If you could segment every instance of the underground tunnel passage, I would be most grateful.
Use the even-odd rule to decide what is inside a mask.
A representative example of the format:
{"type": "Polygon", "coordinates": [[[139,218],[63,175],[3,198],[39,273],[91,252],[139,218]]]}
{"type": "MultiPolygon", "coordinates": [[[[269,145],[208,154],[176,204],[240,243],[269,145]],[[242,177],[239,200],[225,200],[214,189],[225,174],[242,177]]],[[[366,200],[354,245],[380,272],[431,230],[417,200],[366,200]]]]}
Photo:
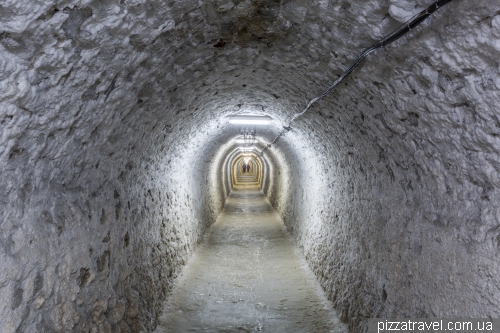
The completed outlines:
{"type": "Polygon", "coordinates": [[[395,42],[371,52],[353,72],[297,119],[290,121],[346,71],[366,47],[373,45],[430,5],[433,1],[385,0],[360,1],[248,0],[165,1],[153,0],[5,0],[0,3],[0,332],[152,332],[161,328],[165,306],[184,268],[201,256],[198,252],[235,195],[262,194],[291,236],[339,318],[351,332],[366,332],[367,318],[500,318],[500,120],[497,109],[500,101],[500,3],[489,0],[452,0],[395,42]],[[270,125],[257,128],[253,151],[239,151],[240,127],[228,123],[231,116],[252,113],[272,118],[270,125]],[[245,157],[252,159],[249,174],[238,168],[245,157]],[[260,189],[245,189],[244,178],[260,189]]]}

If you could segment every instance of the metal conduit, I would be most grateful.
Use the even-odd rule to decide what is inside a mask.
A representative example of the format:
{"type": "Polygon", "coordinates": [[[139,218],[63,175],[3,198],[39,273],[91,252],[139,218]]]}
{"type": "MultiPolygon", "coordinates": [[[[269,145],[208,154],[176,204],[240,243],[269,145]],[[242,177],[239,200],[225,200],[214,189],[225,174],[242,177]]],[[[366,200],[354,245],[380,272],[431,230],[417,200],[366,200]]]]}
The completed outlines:
{"type": "Polygon", "coordinates": [[[343,80],[353,72],[355,68],[359,66],[363,59],[373,52],[392,43],[402,37],[421,23],[427,18],[440,8],[455,0],[438,0],[424,10],[414,16],[405,23],[391,33],[387,35],[378,42],[363,50],[363,51],[351,65],[350,67],[346,69],[340,77],[336,80],[319,96],[310,100],[304,110],[295,114],[294,115],[289,122],[288,125],[283,127],[283,128],[271,143],[267,144],[260,152],[261,156],[266,149],[271,147],[282,135],[291,129],[291,123],[308,111],[308,110],[313,104],[327,95],[343,80]]]}

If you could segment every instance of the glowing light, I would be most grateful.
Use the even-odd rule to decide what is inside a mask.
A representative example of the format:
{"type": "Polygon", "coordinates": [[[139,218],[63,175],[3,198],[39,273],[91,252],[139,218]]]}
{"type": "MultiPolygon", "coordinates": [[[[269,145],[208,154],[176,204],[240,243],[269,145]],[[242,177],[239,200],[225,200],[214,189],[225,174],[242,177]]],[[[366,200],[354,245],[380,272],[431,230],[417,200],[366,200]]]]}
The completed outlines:
{"type": "Polygon", "coordinates": [[[248,125],[267,125],[271,122],[272,118],[268,116],[254,115],[233,115],[229,117],[229,121],[231,124],[248,125]]]}
{"type": "Polygon", "coordinates": [[[253,144],[257,142],[257,140],[255,139],[251,139],[239,138],[234,141],[238,144],[253,144]]]}

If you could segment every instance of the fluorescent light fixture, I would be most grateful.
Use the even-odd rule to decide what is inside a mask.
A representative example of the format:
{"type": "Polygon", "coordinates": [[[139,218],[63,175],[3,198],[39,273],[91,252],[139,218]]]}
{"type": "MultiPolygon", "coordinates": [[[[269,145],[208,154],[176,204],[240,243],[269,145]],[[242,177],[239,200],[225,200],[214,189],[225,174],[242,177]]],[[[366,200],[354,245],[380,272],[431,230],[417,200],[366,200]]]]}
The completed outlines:
{"type": "Polygon", "coordinates": [[[257,142],[257,140],[255,139],[249,139],[239,138],[234,141],[238,144],[253,144],[257,142]]]}
{"type": "Polygon", "coordinates": [[[267,125],[271,122],[272,118],[268,116],[256,115],[231,115],[233,116],[229,116],[229,121],[231,124],[246,125],[267,125]]]}
{"type": "Polygon", "coordinates": [[[244,152],[254,152],[254,147],[241,147],[240,146],[239,151],[244,152]]]}

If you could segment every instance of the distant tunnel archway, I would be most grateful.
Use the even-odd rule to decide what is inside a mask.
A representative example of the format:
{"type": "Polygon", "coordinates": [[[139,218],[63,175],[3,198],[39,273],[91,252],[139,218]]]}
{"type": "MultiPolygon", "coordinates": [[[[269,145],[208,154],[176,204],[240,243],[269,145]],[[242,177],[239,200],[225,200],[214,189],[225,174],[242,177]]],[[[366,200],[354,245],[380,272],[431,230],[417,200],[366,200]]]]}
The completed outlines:
{"type": "MultiPolygon", "coordinates": [[[[0,332],[86,332],[108,327],[112,332],[154,331],[169,289],[222,210],[232,188],[249,179],[238,175],[242,144],[236,142],[244,133],[229,121],[232,116],[252,113],[271,117],[271,124],[257,128],[252,181],[268,198],[299,245],[315,275],[353,332],[366,331],[366,318],[426,317],[459,318],[500,317],[500,286],[497,275],[500,252],[500,122],[496,106],[500,101],[500,73],[498,69],[500,24],[500,1],[438,1],[449,5],[408,35],[382,50],[362,49],[403,24],[420,10],[407,1],[382,0],[350,2],[348,7],[337,1],[226,1],[214,4],[188,0],[166,4],[162,1],[6,1],[2,2],[0,52],[0,91],[0,245],[0,287],[4,304],[0,311],[0,332]],[[329,89],[360,52],[370,56],[339,86],[329,89]],[[312,98],[327,90],[332,91],[292,122],[312,98]]],[[[418,1],[419,8],[433,1],[418,1]]]]}
{"type": "Polygon", "coordinates": [[[260,189],[262,189],[264,175],[264,165],[262,160],[257,154],[253,153],[238,153],[233,158],[230,163],[230,172],[231,186],[232,188],[251,187],[257,187],[260,189]],[[250,166],[250,169],[244,172],[243,171],[243,165],[246,164],[250,166]]]}

